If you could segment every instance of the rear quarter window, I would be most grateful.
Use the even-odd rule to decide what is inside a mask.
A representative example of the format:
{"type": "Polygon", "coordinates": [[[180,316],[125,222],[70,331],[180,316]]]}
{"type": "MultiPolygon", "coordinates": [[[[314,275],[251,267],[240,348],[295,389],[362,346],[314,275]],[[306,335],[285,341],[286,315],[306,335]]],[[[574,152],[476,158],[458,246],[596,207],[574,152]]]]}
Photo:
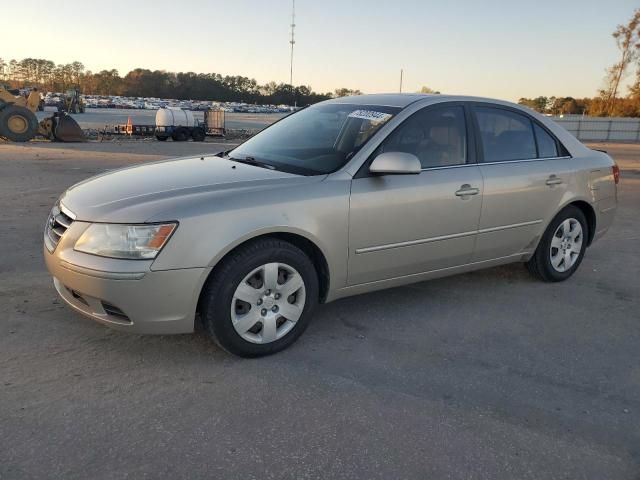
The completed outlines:
{"type": "Polygon", "coordinates": [[[534,129],[538,147],[538,158],[549,158],[558,156],[558,148],[556,140],[544,129],[540,126],[534,122],[534,129]]]}

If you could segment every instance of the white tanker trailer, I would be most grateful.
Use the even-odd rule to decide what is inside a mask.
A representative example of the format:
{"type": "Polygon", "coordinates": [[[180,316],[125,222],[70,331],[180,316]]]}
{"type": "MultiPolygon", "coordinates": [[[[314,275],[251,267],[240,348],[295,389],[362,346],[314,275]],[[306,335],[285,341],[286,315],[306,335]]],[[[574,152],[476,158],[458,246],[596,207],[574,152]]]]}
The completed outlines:
{"type": "Polygon", "coordinates": [[[170,137],[175,141],[187,141],[190,137],[195,141],[204,141],[206,134],[205,129],[194,117],[192,111],[183,109],[176,107],[166,107],[157,110],[155,120],[156,125],[155,130],[155,135],[158,140],[165,141],[170,137]]]}

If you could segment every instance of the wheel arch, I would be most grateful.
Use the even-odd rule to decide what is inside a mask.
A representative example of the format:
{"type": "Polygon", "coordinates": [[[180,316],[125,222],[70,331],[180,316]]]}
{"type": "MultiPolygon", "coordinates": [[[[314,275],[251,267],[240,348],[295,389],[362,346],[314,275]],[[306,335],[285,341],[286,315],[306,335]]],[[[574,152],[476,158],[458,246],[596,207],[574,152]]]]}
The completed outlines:
{"type": "Polygon", "coordinates": [[[197,299],[196,311],[199,312],[203,293],[208,283],[215,275],[223,260],[240,248],[250,243],[266,238],[274,238],[285,241],[301,249],[311,260],[315,268],[318,278],[320,293],[319,301],[323,304],[328,295],[330,286],[330,271],[326,255],[314,240],[308,236],[298,231],[288,230],[282,230],[263,232],[264,231],[257,232],[242,238],[230,245],[217,255],[210,265],[212,267],[201,287],[197,299]]]}
{"type": "Polygon", "coordinates": [[[595,210],[591,204],[583,200],[577,200],[570,203],[564,207],[569,206],[574,206],[581,210],[585,217],[587,221],[588,227],[588,231],[587,246],[590,246],[592,242],[595,235],[596,229],[596,215],[595,210]]]}
{"type": "MultiPolygon", "coordinates": [[[[548,221],[543,231],[544,234],[553,220],[565,209],[570,206],[573,206],[579,209],[584,215],[587,221],[588,233],[587,246],[590,246],[595,235],[596,229],[596,212],[592,205],[587,201],[583,199],[573,199],[561,205],[560,207],[548,221]]],[[[542,233],[540,237],[542,239],[542,233]]]]}

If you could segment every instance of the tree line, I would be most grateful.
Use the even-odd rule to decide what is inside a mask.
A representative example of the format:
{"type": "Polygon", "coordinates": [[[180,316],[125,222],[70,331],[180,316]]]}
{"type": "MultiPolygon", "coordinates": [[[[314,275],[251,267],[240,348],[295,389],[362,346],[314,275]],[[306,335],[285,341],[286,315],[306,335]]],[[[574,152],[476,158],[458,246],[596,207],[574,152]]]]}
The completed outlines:
{"type": "Polygon", "coordinates": [[[518,103],[525,105],[541,113],[546,113],[555,115],[566,114],[583,114],[591,116],[640,117],[640,9],[636,9],[627,23],[618,25],[612,34],[614,40],[619,51],[619,60],[607,69],[603,88],[599,89],[597,97],[577,99],[572,97],[551,97],[521,98],[518,103]],[[622,83],[631,69],[635,69],[635,81],[628,89],[625,95],[621,95],[622,83]]]}
{"type": "Polygon", "coordinates": [[[543,96],[532,98],[520,98],[518,103],[544,114],[559,115],[565,115],[572,114],[602,117],[614,116],[615,117],[640,117],[640,90],[636,87],[631,87],[628,95],[624,97],[619,97],[612,103],[601,96],[590,98],[556,97],[554,96],[549,97],[543,96]]]}
{"type": "Polygon", "coordinates": [[[6,62],[0,58],[0,80],[14,88],[37,87],[45,91],[62,92],[72,87],[79,87],[83,94],[100,95],[117,95],[131,97],[146,97],[167,98],[183,100],[198,100],[240,102],[266,104],[295,104],[303,106],[335,97],[362,94],[359,90],[344,88],[337,89],[333,92],[321,93],[314,92],[310,86],[294,86],[284,83],[271,82],[261,85],[254,79],[242,76],[223,76],[217,73],[171,72],[136,68],[121,77],[117,69],[105,70],[94,73],[86,69],[82,63],[77,61],[67,64],[56,64],[51,60],[31,58],[6,62]]]}

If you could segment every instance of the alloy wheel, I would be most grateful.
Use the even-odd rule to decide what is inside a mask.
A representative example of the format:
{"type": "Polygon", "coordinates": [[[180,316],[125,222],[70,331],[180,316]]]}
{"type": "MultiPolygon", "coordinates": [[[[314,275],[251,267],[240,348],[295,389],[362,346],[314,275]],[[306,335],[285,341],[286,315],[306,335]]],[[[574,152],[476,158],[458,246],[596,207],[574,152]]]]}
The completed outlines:
{"type": "Polygon", "coordinates": [[[286,264],[273,262],[263,265],[250,272],[238,285],[233,296],[231,307],[231,317],[234,329],[243,339],[252,343],[263,344],[270,343],[282,338],[290,332],[302,314],[305,306],[305,285],[302,276],[292,267],[286,264]]]}
{"type": "Polygon", "coordinates": [[[567,218],[559,225],[554,234],[551,241],[550,252],[551,266],[558,272],[566,272],[575,264],[579,257],[582,249],[583,241],[583,231],[580,222],[574,218],[567,218]]]}

